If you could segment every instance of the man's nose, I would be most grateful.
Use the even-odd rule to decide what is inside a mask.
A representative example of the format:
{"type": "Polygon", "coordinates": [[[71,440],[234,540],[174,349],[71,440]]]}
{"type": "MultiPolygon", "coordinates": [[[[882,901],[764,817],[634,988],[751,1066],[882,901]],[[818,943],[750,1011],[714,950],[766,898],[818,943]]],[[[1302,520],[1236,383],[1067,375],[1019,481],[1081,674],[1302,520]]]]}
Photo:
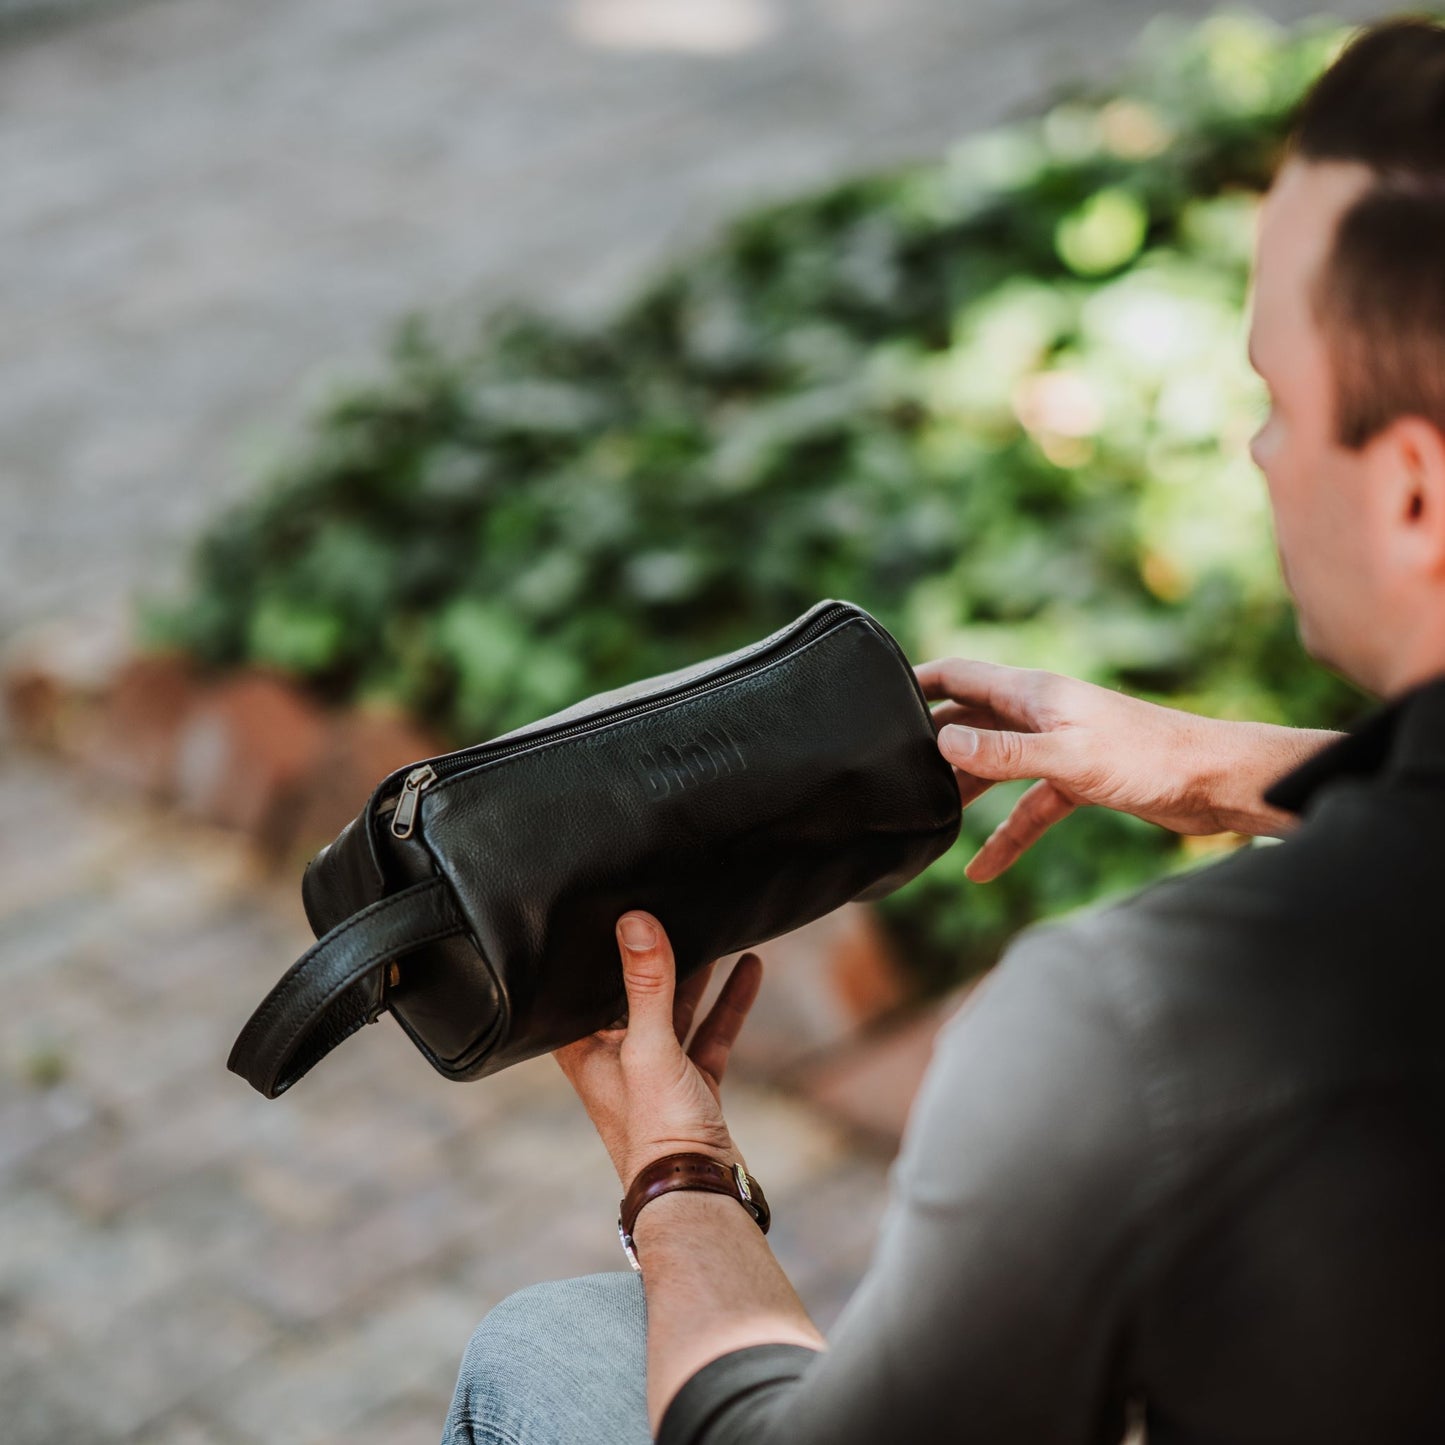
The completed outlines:
{"type": "Polygon", "coordinates": [[[1254,464],[1263,472],[1264,468],[1262,441],[1264,436],[1265,426],[1260,426],[1251,437],[1248,444],[1248,450],[1254,464]]]}

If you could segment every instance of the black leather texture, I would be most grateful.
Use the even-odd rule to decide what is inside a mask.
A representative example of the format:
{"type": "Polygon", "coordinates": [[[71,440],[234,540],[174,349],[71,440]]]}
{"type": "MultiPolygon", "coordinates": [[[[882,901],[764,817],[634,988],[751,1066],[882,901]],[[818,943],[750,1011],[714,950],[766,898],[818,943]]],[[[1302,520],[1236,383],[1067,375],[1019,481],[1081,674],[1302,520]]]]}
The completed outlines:
{"type": "Polygon", "coordinates": [[[478,1079],[607,1027],[626,1009],[614,921],[632,907],[655,913],[670,934],[680,981],[710,961],[786,933],[854,899],[880,898],[916,876],[954,843],[961,823],[958,792],[912,668],[891,634],[862,608],[828,598],[774,634],[746,648],[594,697],[480,745],[420,762],[381,781],[360,815],[308,865],[302,884],[307,916],[320,941],[279,982],[237,1039],[228,1066],[273,1098],[358,1027],[388,1009],[437,1071],[454,1080],[478,1079]],[[407,802],[416,805],[408,836],[397,836],[397,801],[424,763],[432,776],[407,802]]]}

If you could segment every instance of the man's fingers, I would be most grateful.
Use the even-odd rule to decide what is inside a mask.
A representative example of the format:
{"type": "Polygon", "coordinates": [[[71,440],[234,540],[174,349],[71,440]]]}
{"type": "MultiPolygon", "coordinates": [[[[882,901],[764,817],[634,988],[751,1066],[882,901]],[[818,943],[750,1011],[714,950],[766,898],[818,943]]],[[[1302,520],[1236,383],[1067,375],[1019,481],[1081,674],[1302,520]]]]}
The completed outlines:
{"type": "Polygon", "coordinates": [[[993,832],[965,867],[965,875],[973,882],[986,882],[1000,875],[1050,827],[1073,811],[1076,805],[1065,797],[1048,780],[1039,780],[1021,796],[1008,816],[993,832]]]}
{"type": "Polygon", "coordinates": [[[925,698],[943,700],[932,712],[940,752],[953,767],[963,807],[977,799],[994,781],[1037,779],[966,865],[964,874],[974,882],[986,882],[1002,873],[1054,823],[1066,816],[1075,806],[1055,783],[1069,784],[1069,769],[1076,764],[1067,730],[1040,729],[1058,703],[1057,689],[1067,684],[1056,675],[1040,669],[1019,668],[964,658],[939,658],[914,668],[925,698]]]}
{"type": "Polygon", "coordinates": [[[628,1006],[626,1042],[636,1045],[676,1039],[673,1030],[675,967],[671,946],[659,922],[650,914],[635,909],[618,920],[617,933],[628,1006]]]}
{"type": "Polygon", "coordinates": [[[1057,776],[1064,761],[1062,739],[1055,733],[1021,732],[948,725],[937,734],[938,745],[944,757],[959,770],[994,781],[1057,776]]]}
{"type": "Polygon", "coordinates": [[[944,726],[951,724],[961,724],[978,727],[999,727],[1000,720],[988,709],[950,700],[941,703],[931,709],[930,716],[936,733],[944,726]]]}
{"type": "Polygon", "coordinates": [[[715,960],[698,970],[676,988],[673,1016],[674,1032],[680,1045],[685,1041],[699,1003],[707,987],[716,964],[715,960]]]}
{"type": "Polygon", "coordinates": [[[712,1007],[700,1025],[687,1054],[698,1068],[718,1083],[722,1081],[731,1048],[757,995],[762,975],[762,962],[758,955],[746,952],[736,963],[712,1007]]]}
{"type": "Polygon", "coordinates": [[[949,657],[920,664],[914,669],[924,696],[930,700],[948,700],[989,711],[1003,724],[1028,728],[1037,728],[1046,694],[1059,682],[1055,675],[1041,669],[1015,667],[972,659],[949,657]]]}

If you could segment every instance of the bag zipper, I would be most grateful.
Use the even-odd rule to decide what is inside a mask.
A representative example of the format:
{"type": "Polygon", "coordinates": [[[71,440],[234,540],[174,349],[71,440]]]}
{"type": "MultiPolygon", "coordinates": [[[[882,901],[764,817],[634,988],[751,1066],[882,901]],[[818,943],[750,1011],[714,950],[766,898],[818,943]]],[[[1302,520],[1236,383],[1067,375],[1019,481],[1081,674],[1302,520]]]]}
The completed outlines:
{"type": "Polygon", "coordinates": [[[533,732],[513,741],[482,743],[423,763],[408,771],[392,817],[391,830],[397,838],[408,839],[414,832],[421,794],[439,780],[466,771],[477,765],[595,728],[602,723],[613,723],[713,689],[720,681],[756,670],[765,656],[770,663],[795,652],[835,624],[841,614],[860,615],[860,610],[848,603],[833,601],[819,605],[818,615],[774,654],[767,639],[713,673],[676,690],[664,689],[643,699],[603,709],[576,722],[533,732]]]}
{"type": "Polygon", "coordinates": [[[430,764],[423,764],[408,773],[392,819],[392,833],[399,838],[409,838],[414,830],[415,819],[419,804],[421,792],[437,779],[438,774],[430,764]]]}

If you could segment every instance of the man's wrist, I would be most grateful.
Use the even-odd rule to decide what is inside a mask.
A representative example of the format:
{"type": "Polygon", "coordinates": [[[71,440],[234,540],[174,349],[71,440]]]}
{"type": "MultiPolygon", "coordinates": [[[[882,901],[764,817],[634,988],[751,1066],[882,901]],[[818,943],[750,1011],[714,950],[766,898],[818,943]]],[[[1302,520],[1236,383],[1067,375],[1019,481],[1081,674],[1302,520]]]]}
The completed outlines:
{"type": "Polygon", "coordinates": [[[1208,784],[1221,828],[1252,836],[1282,837],[1299,822],[1293,813],[1273,807],[1263,801],[1263,792],[1273,782],[1342,735],[1335,732],[1261,723],[1220,721],[1220,726],[1230,729],[1229,742],[1208,784]]]}
{"type": "Polygon", "coordinates": [[[741,1219],[745,1233],[741,1237],[756,1233],[761,1238],[766,1234],[769,1221],[765,1204],[760,1215],[754,1203],[711,1189],[672,1189],[650,1196],[632,1214],[632,1223],[629,1231],[625,1201],[618,1222],[619,1238],[630,1265],[635,1270],[643,1270],[638,1250],[651,1254],[660,1248],[665,1254],[668,1240],[683,1239],[685,1252],[693,1253],[704,1240],[729,1240],[728,1248],[736,1248],[736,1235],[730,1241],[727,1231],[741,1219]],[[684,1198],[697,1202],[698,1207],[690,1207],[684,1198]],[[709,1198],[716,1201],[716,1205],[702,1204],[709,1198]]]}

